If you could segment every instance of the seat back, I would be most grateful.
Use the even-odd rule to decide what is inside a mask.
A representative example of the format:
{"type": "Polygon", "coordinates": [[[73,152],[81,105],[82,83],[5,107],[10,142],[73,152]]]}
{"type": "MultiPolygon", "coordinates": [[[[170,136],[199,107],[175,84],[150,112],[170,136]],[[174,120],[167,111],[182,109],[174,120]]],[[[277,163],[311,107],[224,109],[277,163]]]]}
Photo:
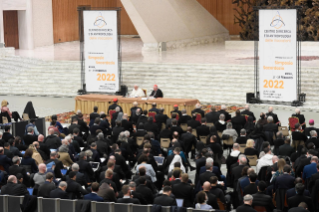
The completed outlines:
{"type": "Polygon", "coordinates": [[[278,131],[281,131],[283,135],[284,136],[288,136],[289,135],[289,131],[287,126],[279,126],[278,129],[278,131]]]}
{"type": "Polygon", "coordinates": [[[144,138],[145,137],[136,137],[136,142],[138,146],[141,146],[143,144],[144,138]]]}
{"type": "Polygon", "coordinates": [[[27,113],[23,113],[22,117],[24,121],[25,120],[29,120],[29,115],[27,113]]]}
{"type": "Polygon", "coordinates": [[[130,212],[131,210],[131,204],[117,203],[115,203],[114,206],[114,211],[119,212],[130,212]]]}
{"type": "MultiPolygon", "coordinates": [[[[139,205],[133,204],[132,207],[132,211],[130,212],[151,212],[151,207],[153,206],[149,205],[139,205]]],[[[162,212],[163,212],[163,206],[162,208],[162,212]]]]}
{"type": "Polygon", "coordinates": [[[109,110],[110,119],[112,120],[113,114],[117,112],[114,110],[109,110]]]}
{"type": "Polygon", "coordinates": [[[222,201],[218,198],[217,197],[217,202],[220,210],[226,210],[226,208],[223,202],[220,202],[222,201]]]}
{"type": "Polygon", "coordinates": [[[293,140],[291,146],[295,148],[295,150],[297,150],[299,145],[301,145],[305,146],[305,144],[303,140],[293,140]]]}
{"type": "Polygon", "coordinates": [[[257,156],[255,155],[246,155],[247,159],[248,158],[250,166],[256,166],[257,164],[257,156]]]}
{"type": "Polygon", "coordinates": [[[114,203],[112,202],[96,202],[95,205],[96,212],[114,212],[114,203]]]}
{"type": "Polygon", "coordinates": [[[234,143],[233,138],[231,135],[227,140],[223,140],[223,144],[227,145],[228,146],[232,146],[234,143]]]}
{"type": "Polygon", "coordinates": [[[24,196],[8,196],[8,211],[13,212],[17,211],[21,211],[20,206],[21,203],[22,205],[24,198],[24,196]]]}
{"type": "Polygon", "coordinates": [[[155,118],[156,112],[149,111],[148,114],[149,117],[153,117],[153,121],[155,124],[156,120],[155,118]]]}
{"type": "Polygon", "coordinates": [[[171,140],[168,138],[161,138],[160,140],[160,144],[162,148],[169,148],[171,140]]]}
{"type": "Polygon", "coordinates": [[[218,135],[221,139],[222,135],[222,132],[218,131],[217,132],[218,135]]]}
{"type": "Polygon", "coordinates": [[[147,89],[142,89],[146,97],[147,97],[147,89]]]}
{"type": "Polygon", "coordinates": [[[196,129],[192,129],[192,133],[197,139],[197,130],[196,129]]]}
{"type": "Polygon", "coordinates": [[[162,123],[161,130],[164,130],[166,128],[166,124],[164,123],[162,123]]]}
{"type": "Polygon", "coordinates": [[[187,129],[188,125],[185,123],[181,123],[180,127],[181,127],[183,131],[187,131],[187,129]]]}
{"type": "Polygon", "coordinates": [[[59,200],[61,199],[46,198],[42,198],[42,204],[40,206],[40,211],[51,212],[56,212],[60,211],[59,200]]]}
{"type": "Polygon", "coordinates": [[[297,117],[291,117],[289,118],[288,118],[290,130],[293,132],[295,131],[295,124],[299,123],[299,118],[297,117]]]}
{"type": "Polygon", "coordinates": [[[6,118],[8,117],[2,116],[2,123],[5,124],[9,123],[8,119],[6,118]]]}
{"type": "Polygon", "coordinates": [[[199,136],[201,143],[202,141],[205,145],[206,144],[207,138],[207,136],[199,136]]]}
{"type": "Polygon", "coordinates": [[[62,212],[66,211],[64,212],[75,212],[76,202],[76,200],[67,200],[61,199],[60,202],[60,211],[62,212]]]}
{"type": "Polygon", "coordinates": [[[246,148],[246,144],[240,144],[240,152],[243,154],[246,148]]]}
{"type": "Polygon", "coordinates": [[[215,126],[214,123],[206,123],[206,126],[210,127],[215,126]]]}
{"type": "Polygon", "coordinates": [[[5,171],[4,167],[1,165],[0,164],[0,169],[1,171],[5,171]]]}
{"type": "Polygon", "coordinates": [[[258,212],[267,212],[266,208],[263,206],[254,206],[253,208],[258,212]]]}

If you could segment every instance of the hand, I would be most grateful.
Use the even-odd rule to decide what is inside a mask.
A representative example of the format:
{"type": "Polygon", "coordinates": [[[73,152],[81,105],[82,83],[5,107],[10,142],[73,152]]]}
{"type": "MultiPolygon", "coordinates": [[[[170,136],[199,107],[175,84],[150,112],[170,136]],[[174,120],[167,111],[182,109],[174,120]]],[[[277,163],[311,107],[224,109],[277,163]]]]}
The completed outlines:
{"type": "Polygon", "coordinates": [[[223,182],[219,185],[224,186],[224,182],[223,182]]]}
{"type": "Polygon", "coordinates": [[[273,171],[272,170],[272,174],[275,174],[277,172],[273,171]]]}

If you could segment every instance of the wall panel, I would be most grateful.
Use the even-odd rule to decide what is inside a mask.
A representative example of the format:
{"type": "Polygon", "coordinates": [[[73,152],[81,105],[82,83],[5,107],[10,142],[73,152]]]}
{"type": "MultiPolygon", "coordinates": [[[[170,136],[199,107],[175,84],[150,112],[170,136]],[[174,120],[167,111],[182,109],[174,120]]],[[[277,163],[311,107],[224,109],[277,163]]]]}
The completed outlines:
{"type": "Polygon", "coordinates": [[[19,40],[18,21],[18,12],[15,10],[11,10],[13,11],[3,11],[3,15],[4,31],[4,40],[6,47],[14,47],[15,49],[19,49],[19,40]]]}

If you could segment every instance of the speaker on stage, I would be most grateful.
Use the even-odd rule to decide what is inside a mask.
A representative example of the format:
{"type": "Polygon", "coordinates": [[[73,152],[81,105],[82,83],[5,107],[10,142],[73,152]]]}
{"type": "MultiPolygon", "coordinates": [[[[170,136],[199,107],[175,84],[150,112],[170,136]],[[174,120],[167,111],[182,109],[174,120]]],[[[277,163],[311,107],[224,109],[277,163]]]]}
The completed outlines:
{"type": "Polygon", "coordinates": [[[128,91],[128,89],[126,85],[121,85],[121,90],[117,92],[116,91],[116,95],[120,95],[124,97],[125,97],[125,96],[128,91]]]}
{"type": "Polygon", "coordinates": [[[255,94],[253,93],[246,93],[246,103],[250,103],[250,102],[254,97],[255,99],[255,94]]]}

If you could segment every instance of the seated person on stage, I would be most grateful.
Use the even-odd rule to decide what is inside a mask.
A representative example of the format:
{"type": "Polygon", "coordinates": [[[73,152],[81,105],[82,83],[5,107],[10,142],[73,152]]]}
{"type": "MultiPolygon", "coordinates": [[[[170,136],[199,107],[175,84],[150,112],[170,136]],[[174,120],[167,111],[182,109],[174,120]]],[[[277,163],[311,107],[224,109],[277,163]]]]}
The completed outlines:
{"type": "Polygon", "coordinates": [[[153,86],[153,91],[151,92],[150,97],[159,98],[163,98],[163,94],[161,90],[160,90],[156,84],[153,86]]]}
{"type": "Polygon", "coordinates": [[[297,117],[299,120],[300,125],[302,125],[302,128],[305,129],[305,119],[304,115],[300,114],[300,109],[298,108],[295,109],[295,114],[292,114],[292,117],[297,117]]]}
{"type": "Polygon", "coordinates": [[[266,112],[266,115],[267,117],[272,116],[273,118],[273,122],[278,125],[280,125],[280,122],[278,118],[277,114],[273,113],[273,107],[269,107],[268,112],[267,114],[266,112]]]}
{"type": "Polygon", "coordinates": [[[144,91],[140,88],[139,87],[138,85],[134,85],[133,89],[130,95],[130,97],[145,97],[145,95],[144,91]]]}

